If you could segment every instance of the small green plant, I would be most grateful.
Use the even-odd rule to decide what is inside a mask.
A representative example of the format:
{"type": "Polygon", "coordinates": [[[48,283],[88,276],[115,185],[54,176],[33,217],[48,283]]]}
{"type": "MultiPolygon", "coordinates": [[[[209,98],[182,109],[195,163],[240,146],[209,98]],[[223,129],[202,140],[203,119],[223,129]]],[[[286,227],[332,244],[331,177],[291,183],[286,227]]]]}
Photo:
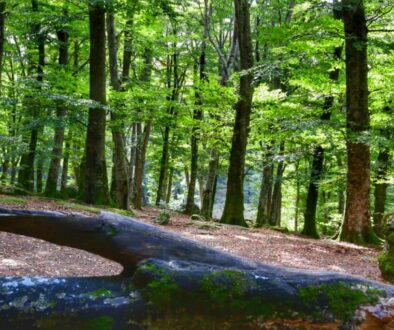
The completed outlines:
{"type": "Polygon", "coordinates": [[[154,222],[161,225],[165,225],[169,224],[170,220],[170,212],[168,210],[164,210],[155,218],[154,222]]]}

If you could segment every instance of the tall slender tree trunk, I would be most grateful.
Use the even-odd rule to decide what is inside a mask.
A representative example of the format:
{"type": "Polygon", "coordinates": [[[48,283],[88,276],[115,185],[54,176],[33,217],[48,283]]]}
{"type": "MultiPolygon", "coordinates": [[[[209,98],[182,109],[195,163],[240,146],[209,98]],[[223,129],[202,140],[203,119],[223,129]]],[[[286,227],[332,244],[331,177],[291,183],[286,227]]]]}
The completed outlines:
{"type": "Polygon", "coordinates": [[[36,192],[39,194],[41,194],[43,190],[43,174],[44,161],[42,153],[41,152],[37,154],[36,161],[36,192]]]}
{"type": "MultiPolygon", "coordinates": [[[[312,168],[310,176],[310,180],[308,189],[306,207],[304,223],[304,227],[302,231],[302,234],[318,239],[319,235],[316,226],[316,214],[319,191],[319,182],[323,174],[324,153],[324,149],[320,144],[314,148],[312,164],[312,168]]],[[[322,122],[331,120],[332,107],[334,103],[334,97],[331,95],[326,96],[324,101],[323,112],[320,118],[322,122]]],[[[336,68],[329,72],[329,79],[334,82],[337,82],[339,78],[340,68],[336,68]]],[[[343,46],[335,47],[333,58],[335,62],[341,60],[341,57],[343,46]]],[[[335,7],[337,1],[334,1],[334,7],[333,14],[335,19],[340,19],[341,15],[335,7]]]]}
{"type": "MultiPolygon", "coordinates": [[[[93,106],[89,109],[88,124],[85,151],[85,160],[82,197],[86,203],[99,204],[109,204],[109,199],[108,182],[105,155],[105,140],[106,112],[102,107],[93,106]]],[[[106,51],[105,38],[105,9],[100,3],[92,1],[89,4],[90,53],[90,99],[97,102],[102,106],[106,104],[106,89],[105,60],[106,51]]]]}
{"type": "MultiPolygon", "coordinates": [[[[167,124],[164,129],[163,140],[162,155],[160,165],[160,170],[156,200],[156,205],[159,205],[161,201],[166,201],[166,197],[168,182],[169,159],[170,135],[170,124],[167,124]]],[[[173,53],[172,58],[168,57],[167,62],[167,86],[171,91],[171,95],[167,98],[171,102],[175,102],[178,98],[179,89],[180,85],[179,79],[178,54],[176,41],[173,44],[173,53]]],[[[170,120],[172,120],[175,114],[175,110],[173,105],[170,105],[167,110],[170,120]]],[[[176,35],[176,29],[174,28],[173,34],[176,35]]]]}
{"type": "Polygon", "coordinates": [[[316,213],[317,205],[319,190],[318,183],[320,180],[323,172],[324,152],[324,148],[319,145],[314,150],[310,180],[307,196],[305,215],[304,227],[301,234],[315,238],[319,238],[316,226],[316,213]]]}
{"type": "Polygon", "coordinates": [[[262,178],[262,182],[261,184],[259,200],[258,209],[256,220],[256,226],[258,227],[269,224],[269,219],[271,204],[272,195],[273,175],[273,168],[271,146],[267,145],[266,159],[263,166],[262,178]]]}
{"type": "MultiPolygon", "coordinates": [[[[150,115],[149,118],[146,122],[142,131],[142,123],[136,123],[140,126],[140,130],[137,130],[137,138],[136,151],[135,164],[134,185],[132,199],[133,204],[136,209],[142,209],[143,199],[143,183],[146,155],[152,124],[152,119],[150,115]]],[[[141,75],[141,79],[140,79],[143,84],[148,84],[151,78],[152,66],[152,51],[147,47],[144,51],[144,68],[141,75]]]]}
{"type": "MultiPolygon", "coordinates": [[[[20,164],[20,169],[18,175],[18,186],[21,188],[18,192],[22,193],[33,192],[34,188],[34,168],[39,131],[39,127],[35,127],[31,129],[28,151],[24,154],[22,156],[20,164]]],[[[32,27],[32,34],[34,35],[38,53],[38,64],[36,68],[37,77],[37,81],[40,85],[43,80],[43,71],[45,63],[45,37],[42,33],[40,24],[34,24],[32,27]]],[[[32,0],[32,12],[38,12],[39,8],[38,0],[32,0]]],[[[34,117],[38,115],[37,106],[33,106],[32,112],[34,117]]]]}
{"type": "Polygon", "coordinates": [[[142,141],[137,150],[138,157],[136,157],[135,176],[133,194],[133,204],[136,209],[142,209],[143,201],[143,185],[144,171],[147,149],[151,130],[152,126],[152,120],[147,120],[149,121],[145,124],[142,136],[142,141]]]}
{"type": "Polygon", "coordinates": [[[64,154],[62,167],[61,184],[61,190],[62,194],[65,193],[67,187],[68,177],[69,164],[70,150],[70,142],[72,137],[70,131],[68,134],[68,138],[65,144],[65,150],[64,154]]]}
{"type": "Polygon", "coordinates": [[[168,181],[167,185],[167,189],[165,199],[166,204],[169,204],[171,199],[172,193],[172,185],[174,173],[174,168],[172,165],[171,168],[169,170],[168,181]]]}
{"type": "MultiPolygon", "coordinates": [[[[6,2],[4,1],[0,1],[0,96],[2,96],[2,80],[3,62],[4,52],[5,32],[5,16],[6,2]]],[[[4,155],[5,159],[2,162],[2,174],[0,179],[2,183],[5,183],[9,166],[9,162],[7,158],[6,152],[4,149],[4,155]]]]}
{"type": "MultiPolygon", "coordinates": [[[[272,226],[280,226],[281,222],[281,218],[282,194],[282,188],[283,176],[285,168],[285,164],[282,158],[278,163],[277,167],[276,172],[274,183],[272,198],[270,210],[269,223],[272,226]]],[[[279,148],[279,156],[283,156],[285,148],[283,141],[279,148]]]]}
{"type": "Polygon", "coordinates": [[[388,148],[383,148],[379,153],[377,161],[377,169],[376,182],[374,185],[374,214],[373,212],[374,227],[376,232],[381,235],[383,234],[384,226],[384,217],[386,200],[388,183],[384,180],[387,180],[387,173],[389,166],[390,154],[388,148]]]}
{"type": "Polygon", "coordinates": [[[162,155],[160,164],[160,168],[159,181],[156,200],[156,205],[160,205],[161,202],[166,200],[167,184],[169,156],[169,141],[170,127],[166,126],[164,131],[163,142],[162,155]]]}
{"type": "MultiPolygon", "coordinates": [[[[337,192],[338,200],[338,213],[343,216],[344,215],[345,205],[345,193],[343,188],[341,184],[340,185],[339,183],[337,192]]],[[[343,164],[342,160],[342,156],[338,154],[337,157],[337,162],[338,168],[342,169],[343,164]]]]}
{"type": "Polygon", "coordinates": [[[207,220],[211,219],[212,217],[213,200],[214,194],[214,187],[216,178],[216,174],[219,162],[219,157],[215,147],[211,149],[210,159],[208,167],[208,173],[204,190],[203,195],[201,210],[201,215],[207,220]]]}
{"type": "MultiPolygon", "coordinates": [[[[223,213],[220,221],[224,223],[245,226],[247,226],[244,217],[244,201],[243,188],[244,168],[251,109],[253,93],[252,81],[253,75],[250,71],[240,76],[240,84],[239,99],[235,105],[236,115],[234,126],[228,174],[226,198],[223,213]]],[[[251,38],[249,3],[247,0],[234,0],[235,12],[235,23],[237,26],[237,35],[240,53],[240,66],[241,70],[250,70],[253,66],[253,48],[251,38]]]]}
{"type": "Polygon", "coordinates": [[[300,160],[297,160],[295,165],[296,179],[296,197],[295,206],[294,225],[294,231],[297,232],[298,230],[299,215],[299,211],[300,207],[299,208],[300,202],[300,190],[301,186],[300,181],[300,177],[299,168],[300,160]]]}
{"type": "Polygon", "coordinates": [[[6,16],[5,15],[6,5],[6,1],[0,1],[0,97],[2,94],[2,74],[4,53],[5,33],[5,20],[6,16]]]}
{"type": "Polygon", "coordinates": [[[346,100],[347,122],[347,191],[345,217],[341,228],[340,239],[355,243],[371,243],[376,240],[370,225],[369,212],[370,170],[370,149],[368,143],[364,142],[365,136],[369,131],[370,121],[368,106],[368,84],[367,75],[368,71],[367,60],[367,27],[363,0],[343,0],[343,17],[345,33],[346,65],[346,100]]]}
{"type": "MultiPolygon", "coordinates": [[[[129,209],[129,184],[126,161],[123,130],[124,132],[123,118],[115,112],[111,112],[111,118],[112,138],[114,143],[111,188],[111,197],[118,209],[129,209]]],[[[108,12],[106,17],[107,29],[107,35],[109,59],[109,63],[111,87],[118,92],[122,92],[118,71],[117,49],[114,12],[108,12]]]]}
{"type": "MultiPolygon", "coordinates": [[[[52,154],[50,163],[49,167],[48,176],[46,184],[45,194],[48,196],[55,196],[57,193],[57,188],[60,169],[60,165],[63,149],[65,126],[64,120],[67,112],[67,109],[63,102],[59,101],[57,105],[56,112],[56,117],[57,121],[55,129],[53,144],[52,154]]],[[[69,62],[69,55],[68,51],[69,47],[69,36],[67,28],[65,28],[57,31],[57,35],[59,43],[59,57],[58,62],[60,66],[66,68],[69,62]]],[[[65,11],[63,16],[67,17],[68,15],[67,11],[65,11]]]]}
{"type": "MultiPolygon", "coordinates": [[[[185,213],[190,215],[193,213],[194,205],[195,187],[198,174],[199,138],[199,124],[197,124],[192,128],[191,145],[191,167],[190,184],[189,182],[187,197],[185,213]]],[[[208,0],[204,0],[204,30],[199,59],[199,85],[200,85],[207,80],[206,67],[206,50],[207,46],[206,42],[208,38],[210,21],[210,12],[208,4],[208,0]]],[[[197,86],[195,94],[196,101],[195,104],[195,108],[193,112],[193,118],[195,121],[199,121],[203,118],[203,113],[201,108],[202,104],[200,86],[197,86]]]]}

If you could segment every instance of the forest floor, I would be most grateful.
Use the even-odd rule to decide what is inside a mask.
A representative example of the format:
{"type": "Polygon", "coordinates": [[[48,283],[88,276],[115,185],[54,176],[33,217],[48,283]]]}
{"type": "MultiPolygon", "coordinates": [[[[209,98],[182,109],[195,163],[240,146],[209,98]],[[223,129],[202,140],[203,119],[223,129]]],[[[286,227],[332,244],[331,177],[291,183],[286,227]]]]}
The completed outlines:
{"type": "MultiPolygon", "coordinates": [[[[344,272],[382,281],[378,265],[377,259],[381,249],[359,246],[327,239],[316,240],[303,237],[299,235],[279,232],[268,228],[250,229],[239,227],[219,224],[215,222],[191,221],[188,216],[172,211],[170,223],[162,227],[201,242],[206,245],[244,257],[272,264],[303,269],[344,272]]],[[[0,232],[0,276],[95,276],[116,274],[121,271],[121,266],[110,261],[83,251],[51,244],[37,239],[0,232]]],[[[40,198],[25,198],[0,195],[0,208],[54,210],[71,213],[75,212],[87,214],[98,213],[98,209],[70,202],[49,200],[40,198]]],[[[155,224],[154,220],[162,210],[147,206],[143,211],[135,211],[135,218],[148,223],[155,224]]]]}

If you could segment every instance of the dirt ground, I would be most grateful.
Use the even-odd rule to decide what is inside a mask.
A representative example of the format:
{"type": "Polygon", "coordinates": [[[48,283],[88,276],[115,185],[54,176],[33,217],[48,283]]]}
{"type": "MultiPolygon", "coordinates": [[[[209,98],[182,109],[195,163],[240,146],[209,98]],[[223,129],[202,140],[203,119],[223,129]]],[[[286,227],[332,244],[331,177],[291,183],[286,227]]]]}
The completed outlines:
{"type": "MultiPolygon", "coordinates": [[[[306,238],[292,234],[287,234],[265,228],[255,229],[247,229],[235,226],[222,225],[211,222],[190,221],[189,217],[174,212],[171,216],[170,224],[162,227],[201,242],[206,245],[244,257],[276,265],[305,269],[344,272],[382,281],[377,261],[380,250],[326,239],[316,240],[306,238]]],[[[56,245],[32,238],[0,232],[0,276],[95,276],[116,274],[121,271],[121,266],[115,263],[83,251],[56,245]]],[[[0,195],[0,208],[8,208],[50,210],[69,212],[90,213],[85,210],[72,208],[74,204],[66,205],[53,201],[38,199],[27,199],[22,203],[0,195]]],[[[154,224],[153,220],[161,210],[149,207],[141,211],[135,211],[135,218],[148,223],[154,224]]]]}

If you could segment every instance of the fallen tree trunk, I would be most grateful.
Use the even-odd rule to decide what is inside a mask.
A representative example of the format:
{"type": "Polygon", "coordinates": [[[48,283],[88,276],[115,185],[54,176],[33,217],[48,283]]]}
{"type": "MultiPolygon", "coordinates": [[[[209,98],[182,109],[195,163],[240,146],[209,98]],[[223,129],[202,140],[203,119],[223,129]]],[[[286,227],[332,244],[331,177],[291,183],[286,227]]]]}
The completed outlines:
{"type": "Polygon", "coordinates": [[[0,209],[0,231],[26,235],[46,240],[53,243],[83,249],[120,263],[124,268],[123,273],[113,277],[79,278],[0,278],[0,329],[11,329],[234,329],[394,329],[394,287],[389,285],[343,274],[328,272],[310,272],[267,265],[247,260],[209,248],[190,240],[133,219],[103,212],[99,217],[89,217],[51,212],[25,211],[0,209]]]}

